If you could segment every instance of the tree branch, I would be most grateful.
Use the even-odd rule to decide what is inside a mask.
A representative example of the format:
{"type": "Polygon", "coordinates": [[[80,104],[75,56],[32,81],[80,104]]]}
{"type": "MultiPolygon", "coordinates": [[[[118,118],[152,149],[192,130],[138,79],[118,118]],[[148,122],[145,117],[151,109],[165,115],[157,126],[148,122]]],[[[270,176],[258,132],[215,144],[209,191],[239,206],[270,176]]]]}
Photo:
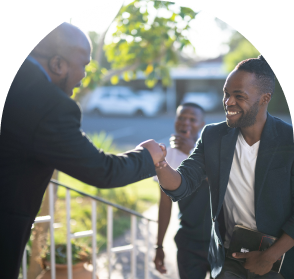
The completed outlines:
{"type": "Polygon", "coordinates": [[[101,66],[103,51],[104,41],[107,33],[111,25],[117,17],[119,14],[123,6],[124,5],[122,5],[118,12],[111,22],[107,28],[102,34],[99,39],[98,46],[97,50],[95,54],[95,59],[98,63],[99,66],[101,66]]]}
{"type": "MultiPolygon", "coordinates": [[[[116,69],[108,71],[106,75],[104,75],[101,81],[101,83],[102,85],[109,81],[111,78],[112,77],[118,75],[118,76],[125,72],[126,71],[133,71],[137,69],[141,64],[143,62],[139,61],[138,61],[134,63],[134,64],[126,66],[120,69],[116,69]]],[[[166,54],[166,50],[164,50],[158,57],[151,61],[149,62],[152,63],[157,62],[161,60],[164,55],[166,54]]]]}

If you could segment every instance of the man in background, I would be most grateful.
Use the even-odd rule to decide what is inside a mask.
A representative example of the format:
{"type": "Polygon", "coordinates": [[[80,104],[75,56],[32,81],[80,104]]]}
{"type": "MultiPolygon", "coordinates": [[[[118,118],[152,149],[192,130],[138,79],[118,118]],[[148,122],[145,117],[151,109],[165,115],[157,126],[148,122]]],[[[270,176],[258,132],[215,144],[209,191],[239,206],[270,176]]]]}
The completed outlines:
{"type": "Polygon", "coordinates": [[[88,39],[82,31],[68,23],[63,23],[51,32],[36,46],[20,68],[13,81],[8,94],[3,112],[1,128],[0,145],[0,218],[2,226],[0,230],[0,279],[17,279],[24,248],[29,238],[32,225],[40,207],[43,195],[54,170],[57,169],[86,183],[101,188],[110,188],[123,186],[155,175],[154,165],[164,159],[165,153],[154,140],[150,140],[142,143],[135,149],[117,156],[110,154],[106,154],[101,150],[96,149],[86,136],[80,129],[81,113],[80,108],[70,97],[74,88],[80,86],[82,79],[85,75],[85,66],[90,62],[91,46],[88,39]]]}
{"type": "MultiPolygon", "coordinates": [[[[210,236],[211,220],[208,183],[205,179],[197,192],[184,199],[178,201],[179,210],[180,226],[176,235],[175,240],[178,249],[177,256],[178,270],[181,279],[204,279],[207,273],[210,269],[209,263],[207,259],[210,236]]],[[[204,109],[195,103],[184,103],[178,107],[176,112],[175,129],[176,134],[170,138],[170,146],[167,150],[166,160],[171,167],[176,169],[191,153],[194,148],[200,132],[204,125],[204,109]]],[[[167,268],[164,263],[164,253],[163,242],[170,220],[172,205],[172,201],[162,190],[160,198],[158,218],[158,229],[156,253],[154,261],[157,270],[162,274],[167,273],[167,268]]]]}

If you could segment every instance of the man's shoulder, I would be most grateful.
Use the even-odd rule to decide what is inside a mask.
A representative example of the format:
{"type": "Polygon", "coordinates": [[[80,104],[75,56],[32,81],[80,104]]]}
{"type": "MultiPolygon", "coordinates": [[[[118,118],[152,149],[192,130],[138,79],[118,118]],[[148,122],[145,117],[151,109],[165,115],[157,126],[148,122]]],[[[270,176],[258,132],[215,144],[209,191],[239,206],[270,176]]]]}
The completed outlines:
{"type": "Polygon", "coordinates": [[[29,61],[25,60],[18,72],[7,95],[14,99],[14,103],[18,102],[23,106],[31,106],[38,110],[39,107],[39,113],[42,114],[46,113],[48,109],[51,109],[59,105],[69,106],[73,106],[77,107],[75,101],[70,98],[58,87],[54,84],[48,80],[38,67],[29,61]]]}
{"type": "Polygon", "coordinates": [[[292,132],[293,130],[293,126],[290,124],[277,117],[273,116],[271,116],[277,128],[283,130],[287,132],[292,132]]]}
{"type": "Polygon", "coordinates": [[[276,130],[276,132],[280,140],[287,141],[293,143],[293,126],[277,117],[270,115],[268,116],[271,118],[271,122],[274,126],[276,130]]]}
{"type": "Polygon", "coordinates": [[[204,126],[211,129],[223,129],[228,128],[228,126],[226,122],[227,121],[223,121],[221,122],[215,123],[211,123],[204,126]]]}
{"type": "Polygon", "coordinates": [[[10,131],[19,130],[23,133],[33,133],[40,122],[44,120],[47,116],[54,115],[56,118],[59,113],[65,114],[72,113],[78,117],[80,117],[78,105],[71,99],[59,88],[48,80],[42,72],[35,65],[28,61],[25,61],[17,73],[13,81],[7,96],[3,112],[1,128],[1,131],[9,130],[10,131]]]}
{"type": "Polygon", "coordinates": [[[227,130],[234,129],[229,127],[228,126],[226,122],[227,121],[223,121],[223,122],[216,123],[212,123],[207,125],[203,128],[203,132],[201,133],[210,134],[215,134],[226,133],[229,131],[227,130]]]}

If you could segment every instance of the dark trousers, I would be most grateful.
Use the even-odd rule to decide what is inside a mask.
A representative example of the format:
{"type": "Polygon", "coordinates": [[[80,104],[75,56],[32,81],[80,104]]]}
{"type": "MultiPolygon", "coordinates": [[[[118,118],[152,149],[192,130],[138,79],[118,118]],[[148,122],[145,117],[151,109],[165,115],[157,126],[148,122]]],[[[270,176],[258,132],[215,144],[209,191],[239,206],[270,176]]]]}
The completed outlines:
{"type": "Polygon", "coordinates": [[[207,258],[207,251],[200,249],[202,250],[196,250],[192,251],[192,250],[179,247],[178,246],[177,258],[179,274],[181,279],[203,279],[206,277],[206,273],[210,270],[210,266],[208,261],[207,258]]]}
{"type": "Polygon", "coordinates": [[[250,272],[246,269],[244,268],[242,263],[232,259],[226,257],[224,265],[220,274],[215,278],[218,279],[281,279],[285,278],[280,274],[275,272],[270,272],[264,275],[260,276],[250,272]]]}

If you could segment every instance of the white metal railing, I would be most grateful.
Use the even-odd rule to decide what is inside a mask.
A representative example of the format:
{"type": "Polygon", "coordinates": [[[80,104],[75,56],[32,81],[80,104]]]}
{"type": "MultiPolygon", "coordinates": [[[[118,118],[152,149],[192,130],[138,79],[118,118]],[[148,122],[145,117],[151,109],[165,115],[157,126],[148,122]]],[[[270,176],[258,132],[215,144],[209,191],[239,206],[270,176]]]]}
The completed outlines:
{"type": "MultiPolygon", "coordinates": [[[[145,268],[144,273],[145,279],[149,279],[149,268],[148,270],[149,262],[149,222],[157,222],[157,221],[147,218],[137,212],[116,204],[110,202],[99,197],[90,195],[81,191],[77,190],[52,179],[49,185],[49,211],[50,215],[37,217],[34,223],[39,223],[50,222],[50,252],[51,254],[50,259],[51,279],[56,279],[55,251],[54,234],[54,185],[61,186],[66,188],[66,215],[67,237],[67,259],[68,279],[73,279],[72,271],[71,240],[76,238],[92,236],[92,262],[93,266],[92,279],[96,279],[96,253],[97,249],[96,244],[96,222],[97,216],[96,212],[97,202],[101,202],[107,205],[107,246],[108,268],[108,278],[111,279],[112,269],[112,255],[118,253],[127,251],[131,251],[131,278],[136,279],[136,266],[137,268],[136,260],[137,252],[136,245],[137,223],[137,217],[141,218],[146,220],[146,229],[145,244],[146,248],[145,259],[145,268]],[[92,199],[92,214],[91,218],[92,226],[92,230],[73,233],[71,233],[70,224],[70,191],[76,192],[83,196],[88,197],[92,199]],[[131,244],[117,247],[113,247],[113,207],[131,214],[131,244]]],[[[27,279],[27,262],[26,249],[23,254],[22,267],[23,279],[27,279]]]]}

